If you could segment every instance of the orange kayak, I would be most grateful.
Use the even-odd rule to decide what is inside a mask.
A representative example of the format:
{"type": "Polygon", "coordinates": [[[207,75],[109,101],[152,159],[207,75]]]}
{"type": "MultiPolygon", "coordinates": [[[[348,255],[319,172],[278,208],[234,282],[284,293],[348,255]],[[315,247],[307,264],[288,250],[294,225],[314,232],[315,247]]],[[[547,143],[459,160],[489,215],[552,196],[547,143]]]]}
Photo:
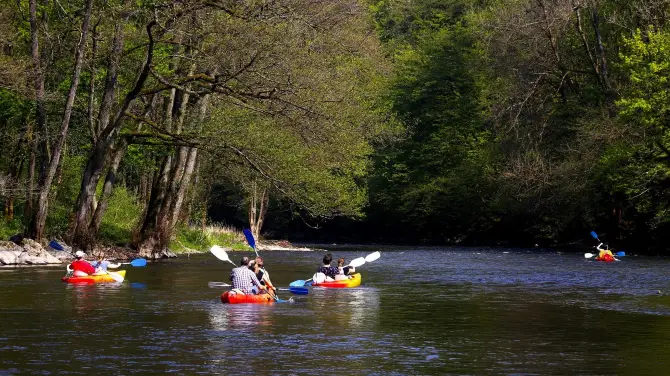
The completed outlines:
{"type": "MultiPolygon", "coordinates": [[[[113,282],[117,281],[109,274],[103,274],[101,275],[91,275],[79,277],[73,277],[75,276],[67,277],[68,276],[62,277],[62,281],[68,283],[96,283],[113,282]]],[[[126,270],[121,270],[116,272],[110,272],[115,273],[125,279],[126,270]]]]}
{"type": "Polygon", "coordinates": [[[268,294],[246,294],[231,290],[225,292],[221,295],[221,299],[222,303],[227,304],[254,303],[260,304],[269,303],[273,303],[276,301],[268,294]]]}
{"type": "Polygon", "coordinates": [[[360,286],[361,282],[361,277],[360,273],[356,273],[351,276],[353,278],[343,280],[335,281],[331,281],[319,283],[312,283],[312,286],[316,287],[337,288],[345,288],[356,287],[360,286]]]}

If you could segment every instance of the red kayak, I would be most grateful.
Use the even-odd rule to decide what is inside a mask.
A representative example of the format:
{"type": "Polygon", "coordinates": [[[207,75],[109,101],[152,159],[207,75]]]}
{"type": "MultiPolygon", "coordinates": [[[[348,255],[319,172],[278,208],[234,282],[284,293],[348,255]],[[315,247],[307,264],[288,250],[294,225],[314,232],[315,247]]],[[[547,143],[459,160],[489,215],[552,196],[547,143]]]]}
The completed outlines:
{"type": "Polygon", "coordinates": [[[222,303],[226,304],[230,304],[253,303],[260,304],[275,303],[275,300],[268,294],[246,294],[233,290],[224,292],[221,296],[222,303]]]}
{"type": "Polygon", "coordinates": [[[611,262],[615,261],[615,259],[612,255],[608,254],[605,254],[601,257],[596,257],[595,259],[596,261],[611,262]]]}

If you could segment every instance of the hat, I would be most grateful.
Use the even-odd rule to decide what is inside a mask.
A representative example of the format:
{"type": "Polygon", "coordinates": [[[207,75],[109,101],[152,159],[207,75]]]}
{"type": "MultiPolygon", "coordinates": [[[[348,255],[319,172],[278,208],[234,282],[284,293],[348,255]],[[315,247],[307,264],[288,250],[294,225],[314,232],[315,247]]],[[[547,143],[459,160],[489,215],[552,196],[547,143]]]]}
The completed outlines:
{"type": "Polygon", "coordinates": [[[85,253],[83,251],[79,250],[75,252],[75,257],[80,258],[84,257],[85,255],[85,253]]]}

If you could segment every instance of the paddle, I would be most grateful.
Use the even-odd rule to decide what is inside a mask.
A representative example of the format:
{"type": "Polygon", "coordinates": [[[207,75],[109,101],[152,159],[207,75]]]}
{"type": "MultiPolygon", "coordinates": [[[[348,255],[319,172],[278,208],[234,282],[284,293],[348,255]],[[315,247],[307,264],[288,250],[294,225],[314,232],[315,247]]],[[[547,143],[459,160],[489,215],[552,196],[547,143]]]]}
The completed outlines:
{"type": "Polygon", "coordinates": [[[119,274],[115,272],[108,272],[110,271],[106,272],[117,282],[122,282],[124,281],[124,277],[119,274]]]}
{"type": "Polygon", "coordinates": [[[147,260],[142,258],[137,258],[139,259],[135,259],[129,263],[121,263],[121,265],[130,265],[134,267],[143,267],[147,265],[147,260]]]}
{"type": "Polygon", "coordinates": [[[306,295],[309,293],[309,289],[305,287],[297,287],[293,286],[288,289],[291,293],[298,295],[306,295]]]}
{"type": "Polygon", "coordinates": [[[225,261],[229,262],[236,267],[238,266],[230,260],[225,250],[221,247],[217,245],[215,245],[210,248],[210,252],[216,257],[221,260],[225,262],[225,261]]]}
{"type": "Polygon", "coordinates": [[[595,234],[595,231],[591,231],[591,236],[599,242],[601,242],[596,232],[595,234]]]}
{"type": "MultiPolygon", "coordinates": [[[[591,230],[590,235],[599,242],[601,242],[596,232],[591,230]]],[[[594,254],[590,253],[585,253],[584,256],[585,258],[589,259],[595,256],[594,254]]]]}
{"type": "Polygon", "coordinates": [[[248,243],[250,246],[254,251],[257,257],[259,256],[256,249],[255,240],[253,235],[250,229],[244,229],[243,232],[246,238],[248,243]]]}
{"type": "Polygon", "coordinates": [[[301,287],[305,286],[307,282],[312,281],[312,278],[311,278],[307,280],[298,280],[294,281],[289,284],[290,287],[301,287]]]}
{"type": "Polygon", "coordinates": [[[621,257],[626,256],[626,253],[623,251],[619,251],[618,253],[617,251],[617,256],[621,257]]]}

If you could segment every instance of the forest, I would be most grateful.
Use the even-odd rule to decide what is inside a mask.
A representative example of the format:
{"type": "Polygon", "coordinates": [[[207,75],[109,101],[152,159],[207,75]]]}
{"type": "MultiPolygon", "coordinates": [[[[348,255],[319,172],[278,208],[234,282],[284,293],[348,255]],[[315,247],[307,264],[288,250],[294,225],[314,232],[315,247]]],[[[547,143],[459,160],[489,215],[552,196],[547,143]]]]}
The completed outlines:
{"type": "Polygon", "coordinates": [[[670,122],[670,83],[670,0],[329,0],[315,1],[277,0],[139,0],[0,0],[0,130],[4,147],[0,159],[0,194],[4,212],[0,235],[5,238],[17,233],[39,240],[58,238],[86,250],[101,244],[129,245],[146,258],[167,247],[207,246],[212,224],[251,229],[256,237],[308,241],[434,244],[547,246],[593,244],[588,232],[595,230],[613,247],[664,252],[663,233],[670,229],[670,122]]]}

